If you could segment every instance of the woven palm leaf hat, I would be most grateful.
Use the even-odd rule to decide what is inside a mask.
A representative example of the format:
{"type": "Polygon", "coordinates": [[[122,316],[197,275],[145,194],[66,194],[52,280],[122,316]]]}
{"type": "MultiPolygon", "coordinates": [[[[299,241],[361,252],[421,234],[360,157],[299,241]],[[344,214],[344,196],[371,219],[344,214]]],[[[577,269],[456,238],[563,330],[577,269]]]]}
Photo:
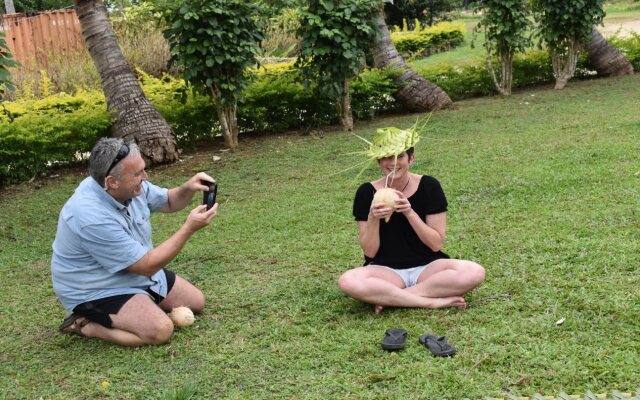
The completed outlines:
{"type": "Polygon", "coordinates": [[[366,152],[367,157],[371,159],[379,159],[389,157],[395,157],[414,146],[419,141],[420,137],[418,130],[414,127],[407,129],[401,129],[393,127],[381,128],[377,129],[372,142],[366,152]]]}
{"type": "Polygon", "coordinates": [[[430,114],[421,121],[418,119],[414,125],[405,129],[401,129],[394,127],[386,127],[377,129],[372,142],[358,135],[353,134],[366,143],[368,148],[350,154],[361,154],[365,155],[367,159],[363,162],[348,168],[344,171],[365,164],[355,178],[357,179],[373,162],[382,158],[393,157],[397,163],[397,157],[405,151],[413,147],[419,142],[421,133],[424,129],[429,119],[430,114]]]}

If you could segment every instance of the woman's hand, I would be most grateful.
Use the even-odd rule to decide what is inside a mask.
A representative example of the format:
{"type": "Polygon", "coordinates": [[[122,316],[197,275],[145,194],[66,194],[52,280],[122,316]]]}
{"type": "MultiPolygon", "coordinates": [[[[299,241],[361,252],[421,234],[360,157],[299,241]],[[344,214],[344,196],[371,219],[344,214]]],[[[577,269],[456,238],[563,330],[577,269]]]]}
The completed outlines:
{"type": "Polygon", "coordinates": [[[369,215],[376,219],[382,219],[386,218],[391,215],[394,211],[394,209],[390,207],[383,203],[377,203],[371,205],[369,215]]]}
{"type": "Polygon", "coordinates": [[[398,198],[395,203],[394,211],[400,213],[405,214],[403,215],[408,216],[411,211],[412,211],[411,204],[404,194],[400,191],[396,191],[398,198]]]}

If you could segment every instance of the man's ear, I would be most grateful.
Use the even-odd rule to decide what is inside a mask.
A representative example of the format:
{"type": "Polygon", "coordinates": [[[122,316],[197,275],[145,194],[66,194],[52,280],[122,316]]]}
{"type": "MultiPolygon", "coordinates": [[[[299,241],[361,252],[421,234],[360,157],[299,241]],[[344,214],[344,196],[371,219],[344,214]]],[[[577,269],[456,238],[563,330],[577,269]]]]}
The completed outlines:
{"type": "Polygon", "coordinates": [[[108,190],[111,188],[118,188],[119,184],[118,185],[118,181],[114,176],[110,175],[105,178],[105,189],[108,190]]]}

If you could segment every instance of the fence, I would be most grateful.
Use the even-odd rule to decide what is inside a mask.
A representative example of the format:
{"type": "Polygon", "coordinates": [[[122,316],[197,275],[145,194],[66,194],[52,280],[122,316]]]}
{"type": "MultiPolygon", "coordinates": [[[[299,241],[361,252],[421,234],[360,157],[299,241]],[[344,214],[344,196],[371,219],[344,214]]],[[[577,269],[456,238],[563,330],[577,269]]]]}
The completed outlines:
{"type": "Polygon", "coordinates": [[[0,30],[4,31],[8,46],[15,59],[25,67],[32,65],[46,66],[51,55],[78,51],[84,49],[84,41],[82,36],[80,24],[74,9],[59,10],[33,13],[24,13],[4,15],[0,15],[0,30]]]}

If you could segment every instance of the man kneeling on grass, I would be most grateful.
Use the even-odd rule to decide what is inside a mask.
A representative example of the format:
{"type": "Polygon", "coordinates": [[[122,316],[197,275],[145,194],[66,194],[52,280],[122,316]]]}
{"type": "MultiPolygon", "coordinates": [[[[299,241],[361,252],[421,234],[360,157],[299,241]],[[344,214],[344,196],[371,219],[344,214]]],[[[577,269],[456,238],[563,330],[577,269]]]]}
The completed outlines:
{"type": "Polygon", "coordinates": [[[217,213],[218,203],[206,212],[206,205],[200,205],[191,211],[185,223],[166,241],[154,249],[151,238],[150,212],[174,212],[185,209],[196,191],[209,189],[202,181],[213,183],[214,179],[201,171],[177,188],[164,189],[149,183],[144,161],[136,144],[126,143],[121,139],[103,138],[93,147],[89,162],[89,176],[82,181],[61,211],[54,243],[51,268],[54,291],[69,314],[60,327],[61,332],[99,338],[122,345],[134,346],[167,343],[173,332],[173,323],[166,313],[176,307],[186,306],[197,313],[203,309],[205,301],[202,292],[186,280],[164,268],[179,252],[193,233],[208,225],[217,213]]]}

